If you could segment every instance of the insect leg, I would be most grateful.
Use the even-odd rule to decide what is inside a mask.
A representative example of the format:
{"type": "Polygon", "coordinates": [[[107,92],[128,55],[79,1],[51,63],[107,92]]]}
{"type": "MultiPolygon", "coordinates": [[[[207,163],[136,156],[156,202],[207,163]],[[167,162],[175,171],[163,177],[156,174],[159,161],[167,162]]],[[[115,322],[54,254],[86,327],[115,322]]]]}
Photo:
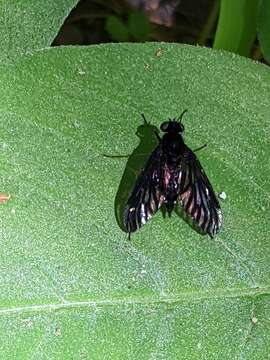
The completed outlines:
{"type": "Polygon", "coordinates": [[[149,124],[146,119],[144,114],[142,113],[141,115],[144,121],[144,124],[147,125],[149,124]]]}
{"type": "Polygon", "coordinates": [[[128,158],[132,155],[128,154],[130,155],[115,155],[101,154],[101,156],[108,158],[128,158]]]}
{"type": "Polygon", "coordinates": [[[203,145],[198,148],[192,151],[195,152],[199,151],[207,146],[207,144],[205,144],[203,145]]]}

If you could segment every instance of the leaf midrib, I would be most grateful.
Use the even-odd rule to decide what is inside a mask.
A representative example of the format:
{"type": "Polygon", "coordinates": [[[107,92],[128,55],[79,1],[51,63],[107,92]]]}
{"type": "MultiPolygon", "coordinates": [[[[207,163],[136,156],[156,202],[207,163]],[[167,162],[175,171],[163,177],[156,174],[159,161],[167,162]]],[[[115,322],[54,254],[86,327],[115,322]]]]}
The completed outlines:
{"type": "Polygon", "coordinates": [[[193,302],[197,302],[207,300],[213,300],[223,298],[242,298],[246,296],[249,297],[256,297],[260,295],[270,295],[270,287],[258,287],[254,288],[217,289],[208,291],[187,291],[169,296],[161,296],[157,297],[151,296],[138,297],[107,299],[76,301],[67,301],[56,303],[38,304],[13,307],[8,307],[0,309],[0,315],[11,313],[35,311],[48,311],[66,308],[93,307],[109,306],[144,305],[172,304],[193,302]]]}

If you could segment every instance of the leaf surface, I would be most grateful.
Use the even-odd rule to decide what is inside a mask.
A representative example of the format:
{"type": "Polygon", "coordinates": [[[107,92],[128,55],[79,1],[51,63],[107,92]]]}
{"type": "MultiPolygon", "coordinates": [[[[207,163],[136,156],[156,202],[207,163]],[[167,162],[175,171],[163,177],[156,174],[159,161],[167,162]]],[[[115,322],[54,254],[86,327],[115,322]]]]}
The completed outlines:
{"type": "Polygon", "coordinates": [[[1,356],[7,359],[264,359],[269,355],[270,332],[269,301],[270,256],[269,223],[269,91],[270,77],[268,68],[232,54],[197,47],[153,43],[149,44],[114,44],[86,47],[65,47],[45,49],[20,57],[18,65],[2,64],[0,82],[0,144],[1,192],[12,197],[0,205],[1,233],[0,272],[1,295],[0,304],[1,356]],[[188,112],[184,120],[187,144],[194,149],[207,142],[208,146],[198,156],[216,192],[224,191],[228,197],[221,204],[224,216],[224,224],[220,235],[213,240],[196,232],[174,213],[170,220],[159,213],[129,240],[117,223],[117,212],[127,195],[139,169],[154,144],[153,137],[143,138],[141,112],[157,128],[166,118],[177,116],[187,107],[188,112]],[[129,158],[112,156],[131,154],[129,158]]]}

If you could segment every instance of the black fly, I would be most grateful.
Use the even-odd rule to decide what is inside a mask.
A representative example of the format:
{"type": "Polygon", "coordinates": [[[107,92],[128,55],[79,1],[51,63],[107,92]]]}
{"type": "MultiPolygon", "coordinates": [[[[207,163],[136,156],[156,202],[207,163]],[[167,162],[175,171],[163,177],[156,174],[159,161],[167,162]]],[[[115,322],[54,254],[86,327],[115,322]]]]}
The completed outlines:
{"type": "MultiPolygon", "coordinates": [[[[181,121],[184,114],[187,110],[185,110],[178,119],[170,119],[161,124],[160,129],[165,133],[162,138],[156,133],[159,143],[150,156],[138,177],[133,190],[128,200],[124,210],[124,225],[125,229],[129,234],[135,231],[148,221],[163,204],[170,215],[177,202],[181,205],[185,212],[198,227],[202,233],[209,234],[211,238],[219,231],[222,221],[222,217],[219,203],[211,185],[199,161],[194,153],[204,147],[205,145],[193,151],[184,143],[183,137],[184,127],[181,121]]],[[[145,122],[146,123],[145,115],[142,115],[145,122]]]]}

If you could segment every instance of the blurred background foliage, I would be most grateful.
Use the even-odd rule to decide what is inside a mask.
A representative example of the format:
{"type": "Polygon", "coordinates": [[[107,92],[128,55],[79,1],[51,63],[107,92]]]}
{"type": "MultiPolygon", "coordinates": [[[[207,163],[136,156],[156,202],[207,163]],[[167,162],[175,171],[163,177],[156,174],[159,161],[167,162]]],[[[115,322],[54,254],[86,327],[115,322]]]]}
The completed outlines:
{"type": "Polygon", "coordinates": [[[218,49],[223,49],[270,64],[270,0],[264,0],[139,0],[81,0],[66,20],[54,41],[53,45],[86,45],[113,42],[131,42],[160,41],[193,44],[197,44],[218,49]]]}

